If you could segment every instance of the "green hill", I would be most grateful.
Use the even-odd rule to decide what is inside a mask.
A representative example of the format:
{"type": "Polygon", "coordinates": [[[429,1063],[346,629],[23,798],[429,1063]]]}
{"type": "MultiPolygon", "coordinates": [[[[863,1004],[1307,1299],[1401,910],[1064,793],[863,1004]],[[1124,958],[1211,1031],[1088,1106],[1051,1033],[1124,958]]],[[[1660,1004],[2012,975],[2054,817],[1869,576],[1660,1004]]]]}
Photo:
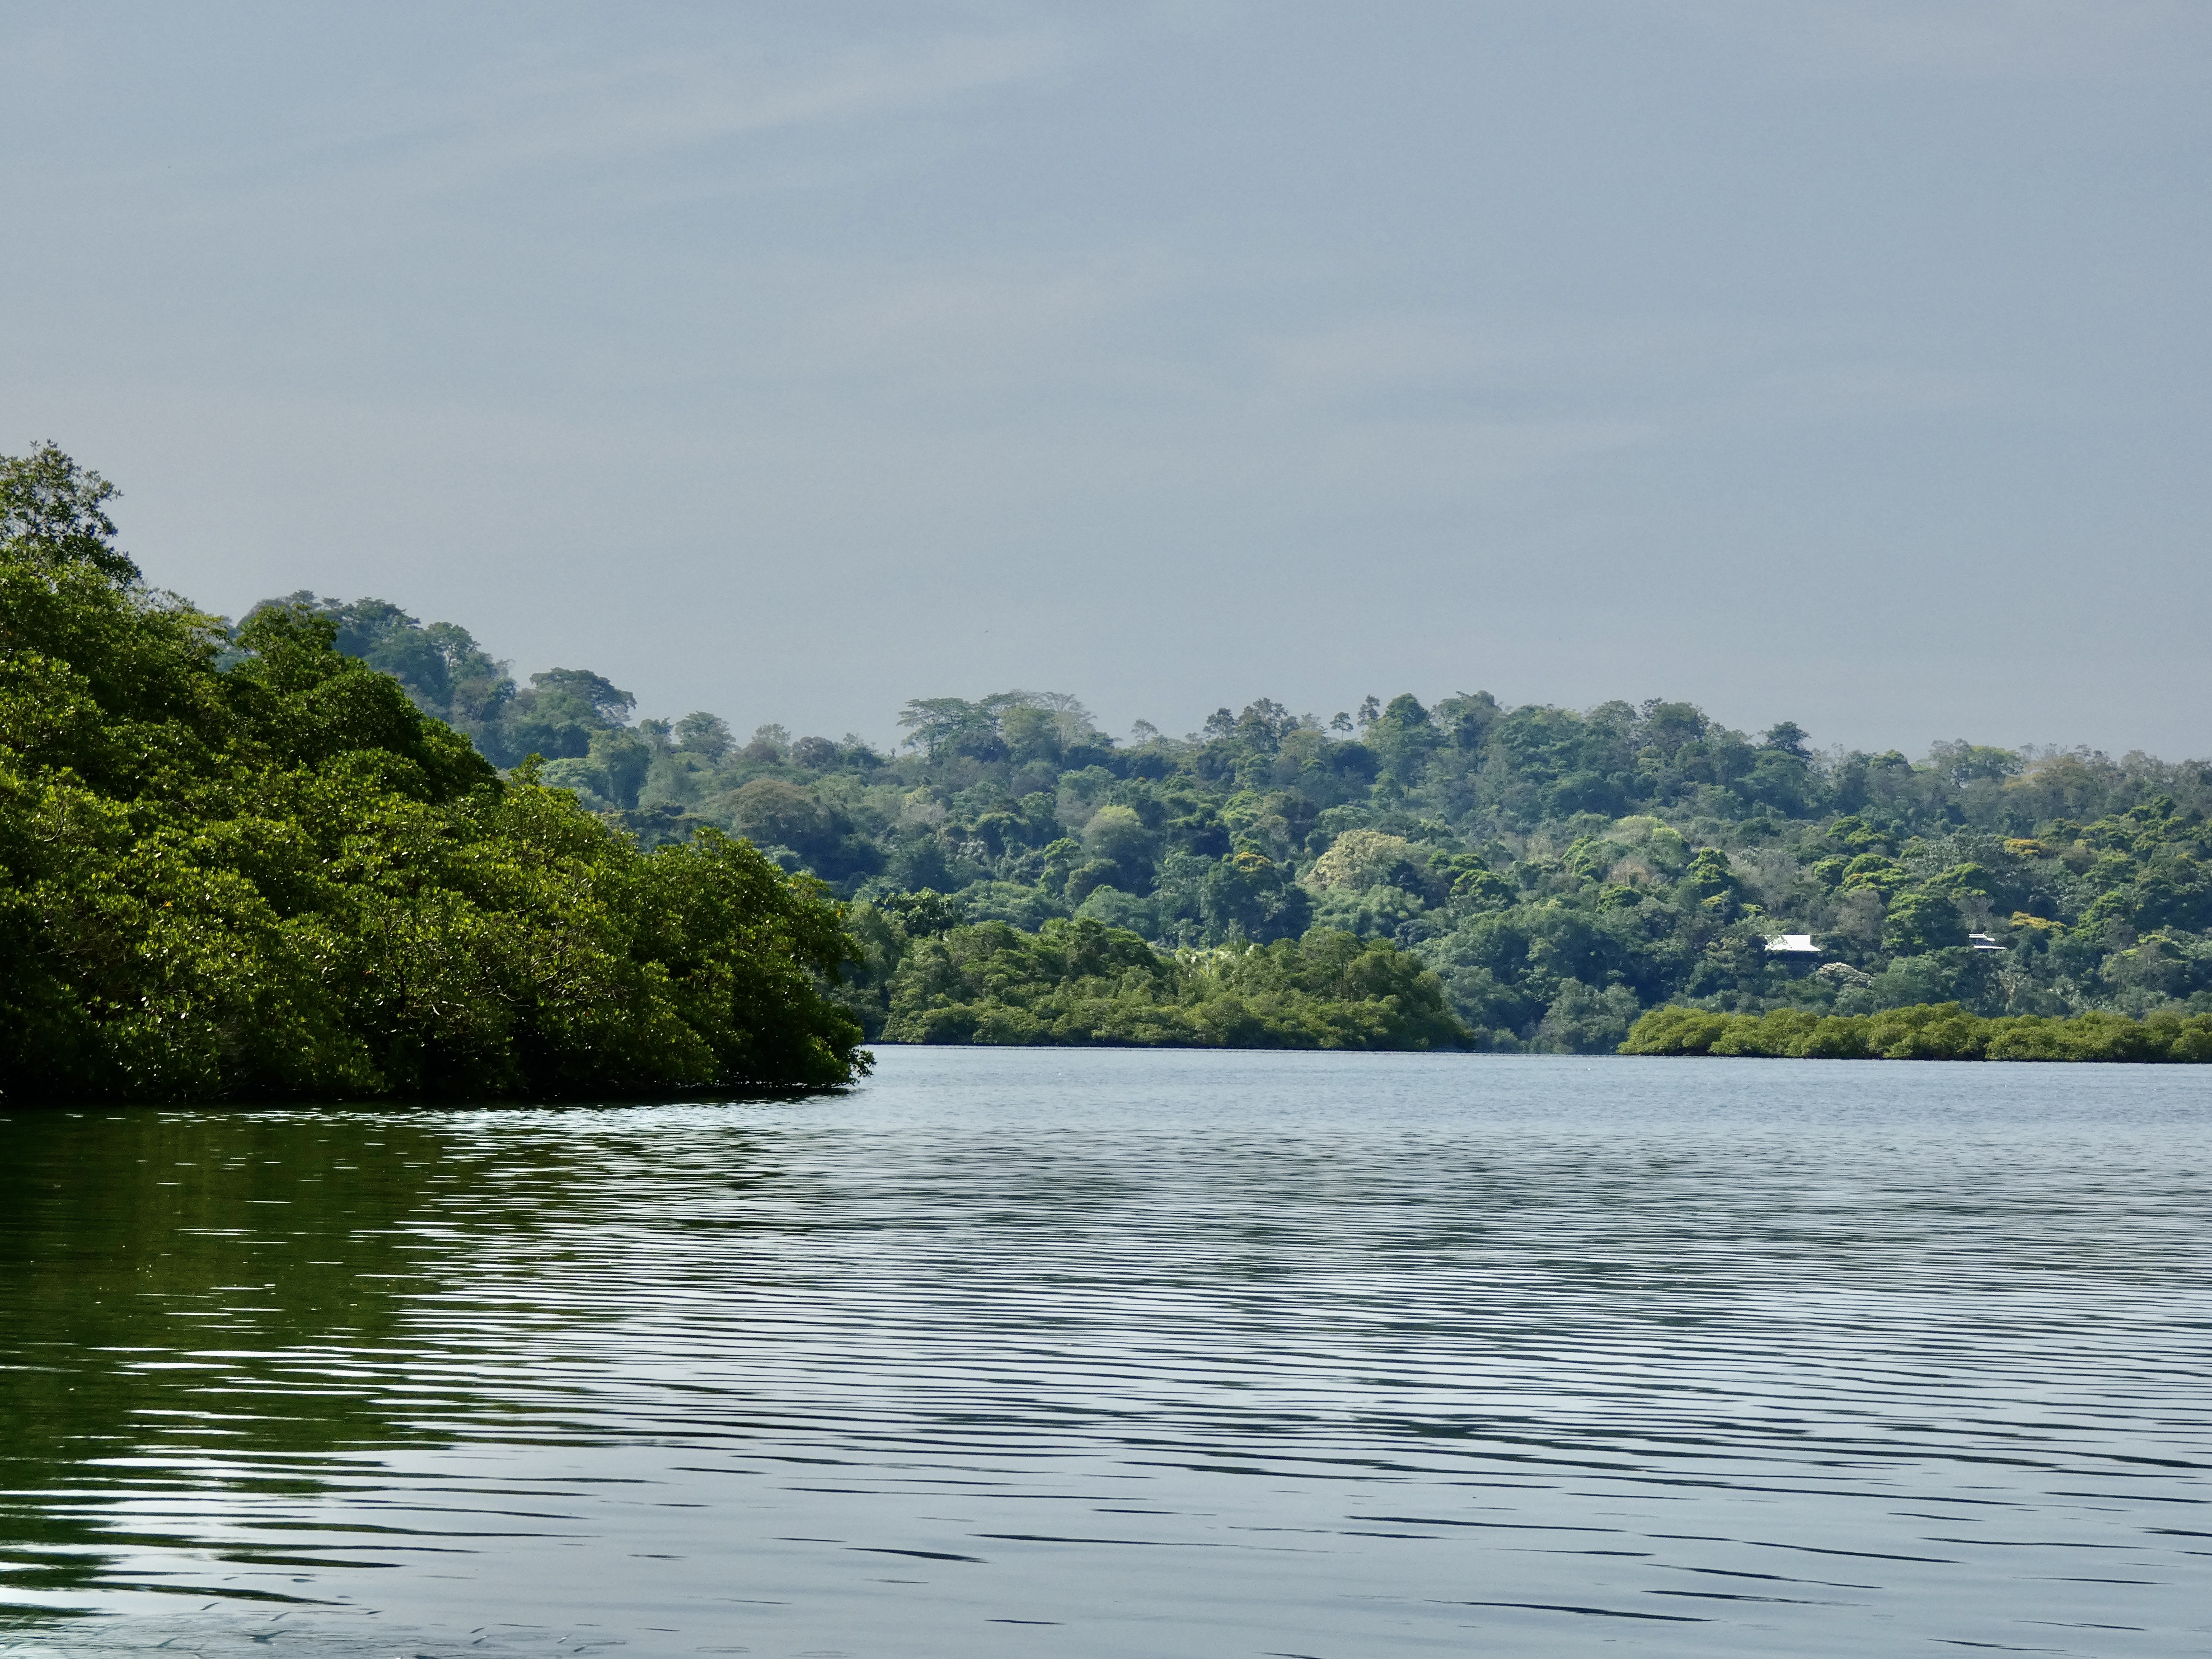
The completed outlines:
{"type": "MultiPolygon", "coordinates": [[[[788,869],[811,871],[867,915],[915,893],[945,899],[940,927],[999,923],[1032,936],[1054,920],[1091,920],[1174,953],[1299,940],[1317,927],[1401,951],[1437,976],[1452,1012],[1486,1048],[1610,1052],[1644,1012],[1666,1004],[1754,1015],[1781,1008],[1847,1017],[1954,1000],[1979,1017],[2212,1012],[2212,765],[1940,742],[1921,758],[1816,748],[1792,721],[1744,734],[1678,701],[1612,702],[1583,710],[1505,704],[1486,693],[1368,699],[1356,712],[1301,715],[1262,697],[1179,738],[1143,726],[1119,742],[1101,732],[1073,696],[1020,692],[910,702],[898,750],[762,726],[744,741],[715,714],[633,720],[630,696],[587,670],[558,669],[518,682],[453,624],[422,625],[386,604],[293,598],[283,604],[332,619],[341,647],[402,677],[420,706],[455,721],[500,766],[543,753],[542,777],[649,845],[708,824],[754,841],[788,869]],[[1778,960],[1765,940],[1784,933],[1813,935],[1817,959],[1778,960]]],[[[918,1030],[897,1010],[904,923],[878,929],[868,969],[843,995],[875,1036],[918,1030]]]]}

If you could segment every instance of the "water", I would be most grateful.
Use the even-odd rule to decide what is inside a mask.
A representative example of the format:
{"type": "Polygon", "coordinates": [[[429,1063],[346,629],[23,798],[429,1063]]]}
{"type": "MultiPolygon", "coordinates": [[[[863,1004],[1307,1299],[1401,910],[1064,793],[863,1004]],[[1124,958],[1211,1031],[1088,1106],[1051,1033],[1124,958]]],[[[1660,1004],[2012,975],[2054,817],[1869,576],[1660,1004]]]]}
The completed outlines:
{"type": "Polygon", "coordinates": [[[865,1090],[813,1102],[551,1109],[0,1115],[0,1652],[880,1656],[1870,1655],[1965,1647],[2072,1655],[2198,1655],[2212,1646],[2212,1069],[890,1049],[865,1090]]]}

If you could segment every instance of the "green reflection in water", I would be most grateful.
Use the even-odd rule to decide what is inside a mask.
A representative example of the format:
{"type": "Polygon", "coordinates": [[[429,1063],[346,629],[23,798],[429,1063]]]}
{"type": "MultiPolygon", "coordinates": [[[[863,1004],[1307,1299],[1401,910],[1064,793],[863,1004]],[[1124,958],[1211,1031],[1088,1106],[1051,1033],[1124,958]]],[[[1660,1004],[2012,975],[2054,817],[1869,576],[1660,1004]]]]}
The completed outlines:
{"type": "MultiPolygon", "coordinates": [[[[429,1380],[410,1375],[399,1330],[409,1305],[441,1287],[458,1252],[453,1194],[484,1183],[501,1161],[485,1139],[455,1136],[450,1118],[408,1115],[126,1112],[0,1115],[0,1603],[125,1587],[117,1567],[134,1549],[189,1547],[191,1541],[133,1531],[132,1498],[179,1493],[277,1496],[323,1491],[346,1454],[440,1443],[453,1415],[483,1408],[448,1364],[429,1380]]],[[[501,1226],[528,1228],[538,1204],[518,1200],[515,1168],[500,1169],[501,1226]]],[[[544,1199],[566,1171],[541,1155],[521,1171],[529,1199],[544,1199]]]]}

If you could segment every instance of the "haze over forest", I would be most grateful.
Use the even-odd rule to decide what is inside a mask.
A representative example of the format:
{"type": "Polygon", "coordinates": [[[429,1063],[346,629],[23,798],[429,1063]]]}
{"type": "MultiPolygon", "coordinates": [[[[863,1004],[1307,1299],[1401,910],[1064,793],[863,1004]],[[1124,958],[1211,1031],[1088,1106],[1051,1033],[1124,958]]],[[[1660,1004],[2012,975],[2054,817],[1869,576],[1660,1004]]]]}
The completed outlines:
{"type": "Polygon", "coordinates": [[[1080,691],[1107,729],[1191,730],[1226,696],[1328,714],[1371,691],[1579,708],[1662,692],[1750,732],[1786,713],[1827,744],[1921,757],[1938,738],[2193,755],[2209,750],[2212,292],[2212,11],[2154,0],[1699,0],[1128,7],[924,0],[784,8],[432,8],[192,14],[117,7],[14,8],[0,27],[1,202],[34,235],[0,272],[18,328],[0,404],[10,452],[48,436],[125,483],[131,540],[152,579],[227,615],[302,586],[465,620],[494,653],[525,665],[589,663],[647,706],[890,740],[908,697],[1051,685],[1080,691]]]}

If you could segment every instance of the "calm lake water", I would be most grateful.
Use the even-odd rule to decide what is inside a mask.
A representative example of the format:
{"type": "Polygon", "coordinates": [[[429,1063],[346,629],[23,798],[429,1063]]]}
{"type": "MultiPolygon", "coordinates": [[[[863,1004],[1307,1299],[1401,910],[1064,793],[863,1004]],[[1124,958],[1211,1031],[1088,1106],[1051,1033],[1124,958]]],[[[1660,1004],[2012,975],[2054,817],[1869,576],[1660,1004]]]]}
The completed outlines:
{"type": "Polygon", "coordinates": [[[2212,1627],[2212,1069],[890,1049],[866,1088],[811,1102],[544,1109],[13,1114],[0,1130],[0,1652],[864,1656],[1887,1655],[1960,1647],[2065,1655],[2203,1655],[2212,1627]]]}

